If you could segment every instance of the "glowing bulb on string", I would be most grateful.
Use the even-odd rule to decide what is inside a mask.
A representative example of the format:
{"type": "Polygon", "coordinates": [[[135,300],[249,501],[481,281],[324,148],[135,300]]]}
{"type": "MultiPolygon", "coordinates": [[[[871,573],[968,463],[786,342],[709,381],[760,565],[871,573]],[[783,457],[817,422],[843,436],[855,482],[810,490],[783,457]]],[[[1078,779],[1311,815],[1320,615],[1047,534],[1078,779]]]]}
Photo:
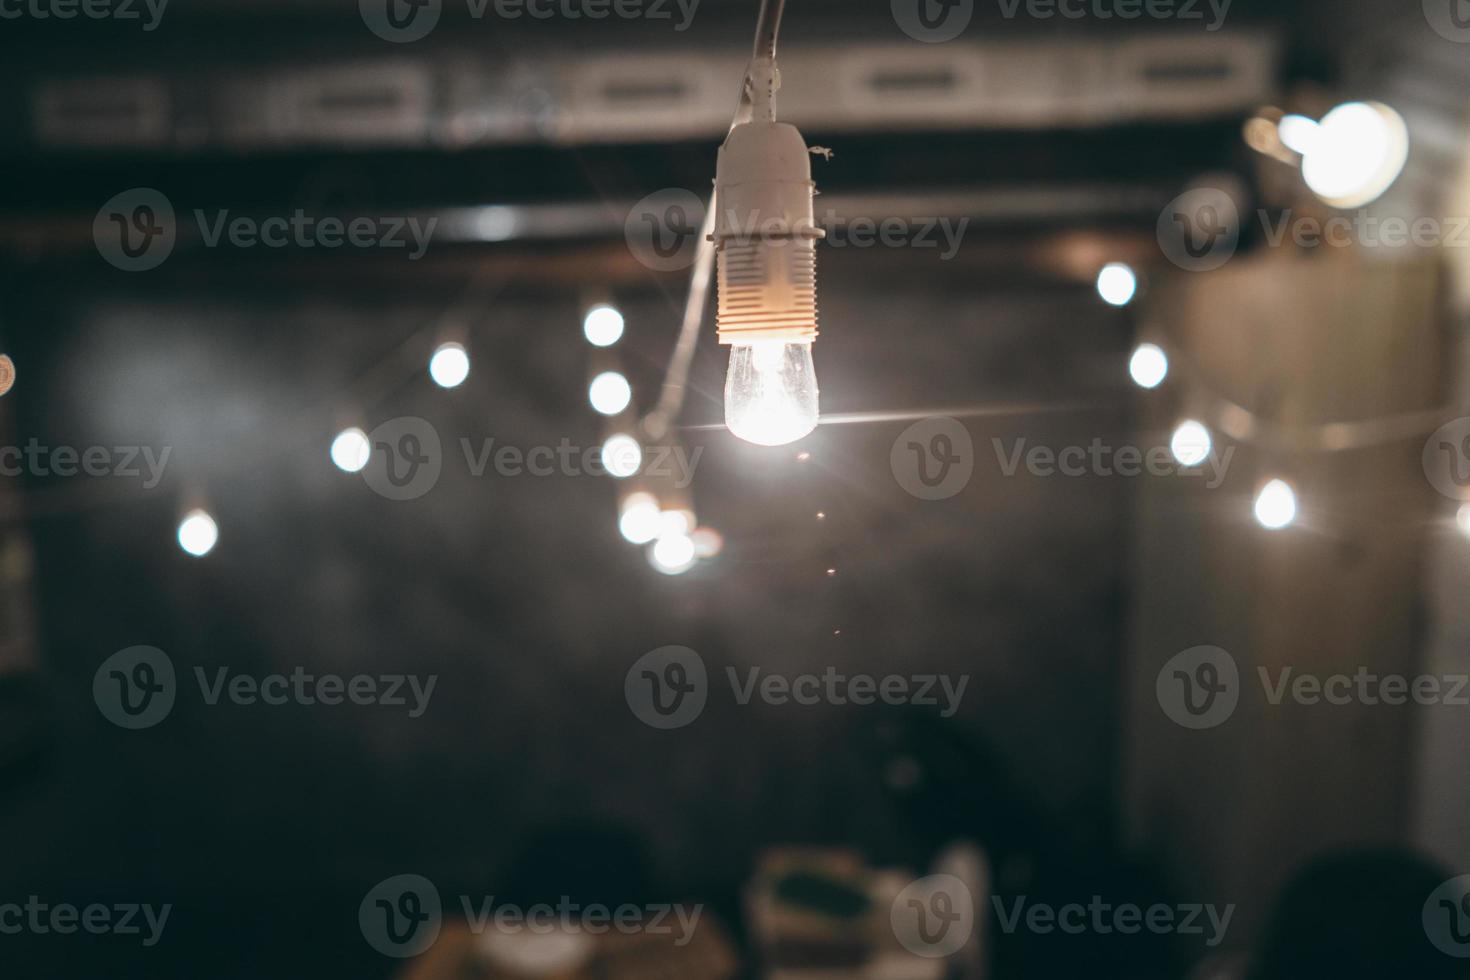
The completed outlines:
{"type": "Polygon", "coordinates": [[[1255,501],[1254,511],[1257,521],[1264,527],[1270,530],[1280,530],[1294,523],[1297,513],[1297,502],[1295,492],[1289,484],[1279,479],[1273,479],[1262,488],[1255,501]]]}
{"type": "Polygon", "coordinates": [[[358,473],[367,465],[370,454],[370,445],[368,437],[362,429],[354,427],[342,431],[334,439],[330,448],[330,458],[337,467],[347,473],[358,473]]]}
{"type": "Polygon", "coordinates": [[[1156,388],[1166,379],[1169,369],[1168,357],[1160,347],[1149,342],[1137,346],[1131,357],[1129,365],[1129,373],[1136,384],[1146,389],[1156,388]]]}
{"type": "Polygon", "coordinates": [[[609,371],[601,373],[594,378],[589,387],[589,400],[593,408],[602,415],[613,416],[625,410],[631,402],[632,394],[631,385],[621,373],[609,371]]]}
{"type": "Polygon", "coordinates": [[[1212,438],[1207,428],[1199,422],[1191,419],[1184,421],[1175,429],[1171,439],[1170,447],[1172,454],[1178,463],[1185,467],[1195,467],[1206,460],[1212,450],[1212,438]]]}
{"type": "Polygon", "coordinates": [[[615,307],[604,304],[593,307],[585,314],[583,327],[585,339],[594,346],[604,348],[614,345],[622,338],[625,326],[624,317],[615,307]]]}
{"type": "Polygon", "coordinates": [[[688,571],[697,561],[696,544],[688,534],[673,534],[660,537],[649,550],[649,559],[655,569],[666,575],[677,575],[688,571]]]}
{"type": "Polygon", "coordinates": [[[460,344],[451,342],[442,345],[436,349],[431,358],[429,368],[431,377],[436,384],[447,389],[456,388],[467,379],[470,369],[469,357],[465,348],[460,344]]]}
{"type": "Polygon", "coordinates": [[[193,557],[203,557],[212,551],[218,540],[218,527],[212,516],[202,509],[195,509],[187,514],[180,523],[177,530],[177,538],[180,548],[193,557]]]}
{"type": "Polygon", "coordinates": [[[1126,306],[1135,296],[1137,289],[1137,277],[1132,268],[1120,262],[1106,264],[1099,272],[1096,282],[1096,289],[1102,299],[1109,304],[1116,307],[1126,306]]]}
{"type": "Polygon", "coordinates": [[[643,457],[641,446],[635,438],[626,434],[619,433],[611,436],[604,442],[601,451],[602,464],[611,476],[618,479],[625,479],[637,474],[642,465],[643,457]]]}
{"type": "Polygon", "coordinates": [[[619,522],[619,531],[628,542],[639,545],[651,542],[658,536],[661,527],[662,517],[657,499],[651,494],[644,492],[630,494],[623,505],[619,522]]]}

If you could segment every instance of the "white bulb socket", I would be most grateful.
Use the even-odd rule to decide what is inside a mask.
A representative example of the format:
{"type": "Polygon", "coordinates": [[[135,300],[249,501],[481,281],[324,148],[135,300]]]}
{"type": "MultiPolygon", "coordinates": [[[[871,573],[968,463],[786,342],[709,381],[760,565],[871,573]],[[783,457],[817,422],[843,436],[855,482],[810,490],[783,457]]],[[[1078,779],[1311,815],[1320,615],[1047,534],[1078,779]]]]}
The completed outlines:
{"type": "Polygon", "coordinates": [[[799,131],[789,124],[760,121],[735,126],[719,152],[716,180],[714,242],[717,253],[718,287],[717,327],[719,344],[745,345],[763,341],[809,344],[817,335],[815,243],[826,234],[815,224],[810,152],[799,131]]]}

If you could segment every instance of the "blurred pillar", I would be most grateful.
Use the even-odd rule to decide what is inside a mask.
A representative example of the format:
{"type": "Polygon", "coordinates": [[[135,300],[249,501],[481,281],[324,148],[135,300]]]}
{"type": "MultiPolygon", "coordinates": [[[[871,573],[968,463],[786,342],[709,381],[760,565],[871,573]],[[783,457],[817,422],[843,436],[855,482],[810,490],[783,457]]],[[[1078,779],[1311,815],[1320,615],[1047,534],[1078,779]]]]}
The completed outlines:
{"type": "Polygon", "coordinates": [[[1336,452],[1284,448],[1287,433],[1318,432],[1323,424],[1427,411],[1441,403],[1442,347],[1437,307],[1438,278],[1433,260],[1389,261],[1349,249],[1321,248],[1309,255],[1267,248],[1206,274],[1180,274],[1155,287],[1148,321],[1175,363],[1166,386],[1142,396],[1146,445],[1164,444],[1180,417],[1199,416],[1215,433],[1217,454],[1235,445],[1223,485],[1209,490],[1204,479],[1154,478],[1141,484],[1138,502],[1130,664],[1125,668],[1124,823],[1136,848],[1161,861],[1187,901],[1238,904],[1227,945],[1247,943],[1283,880],[1305,859],[1340,844],[1403,842],[1409,832],[1414,711],[1377,705],[1271,704],[1259,671],[1317,675],[1413,673],[1418,666],[1422,552],[1436,497],[1420,468],[1424,432],[1336,452]],[[1206,643],[1227,650],[1239,668],[1239,705],[1218,727],[1192,731],[1169,720],[1155,688],[1162,668],[1175,654],[1206,643]],[[1272,533],[1255,524],[1252,502],[1259,486],[1273,477],[1288,480],[1298,492],[1298,525],[1272,533]],[[1259,443],[1234,443],[1220,430],[1247,426],[1251,418],[1222,404],[1221,398],[1285,427],[1259,443]]]}

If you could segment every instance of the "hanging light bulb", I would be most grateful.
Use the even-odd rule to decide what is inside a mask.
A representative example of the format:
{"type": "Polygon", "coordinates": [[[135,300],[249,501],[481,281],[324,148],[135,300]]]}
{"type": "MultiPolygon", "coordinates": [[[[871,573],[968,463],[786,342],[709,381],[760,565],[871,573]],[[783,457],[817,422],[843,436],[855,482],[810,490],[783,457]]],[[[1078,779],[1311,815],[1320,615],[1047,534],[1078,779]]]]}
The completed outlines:
{"type": "Polygon", "coordinates": [[[734,435],[758,445],[775,446],[792,443],[813,431],[819,418],[818,390],[811,350],[817,331],[815,244],[825,234],[815,226],[810,151],[795,126],[774,122],[774,92],[778,83],[773,58],[753,62],[750,80],[754,103],[752,121],[733,127],[718,154],[714,246],[717,253],[719,342],[732,348],[725,392],[726,425],[734,435]]]}
{"type": "Polygon", "coordinates": [[[608,304],[600,304],[589,309],[585,315],[583,327],[585,339],[595,347],[604,348],[612,346],[618,342],[623,335],[625,327],[624,318],[618,309],[608,304]]]}
{"type": "Polygon", "coordinates": [[[1171,437],[1170,447],[1172,455],[1179,464],[1187,468],[1198,466],[1208,458],[1212,450],[1212,438],[1207,428],[1201,423],[1192,419],[1187,419],[1178,425],[1171,437]]]}
{"type": "Polygon", "coordinates": [[[1262,488],[1257,497],[1254,508],[1255,517],[1262,526],[1270,530],[1280,530],[1294,523],[1297,513],[1297,502],[1295,492],[1289,484],[1279,479],[1273,479],[1262,488]]]}
{"type": "Polygon", "coordinates": [[[658,500],[652,494],[645,492],[636,492],[629,495],[623,503],[619,523],[619,530],[624,539],[633,544],[645,544],[654,540],[658,535],[662,526],[662,516],[658,500]]]}
{"type": "Polygon", "coordinates": [[[177,539],[180,546],[186,553],[194,557],[203,557],[212,551],[218,540],[218,528],[216,522],[209,513],[201,509],[195,509],[184,516],[177,529],[177,539]]]}
{"type": "Polygon", "coordinates": [[[1129,361],[1129,373],[1136,384],[1146,389],[1156,388],[1167,378],[1169,367],[1168,357],[1160,347],[1151,343],[1143,343],[1136,347],[1129,361]]]}
{"type": "Polygon", "coordinates": [[[341,431],[334,439],[330,448],[330,458],[337,467],[347,473],[357,473],[364,469],[370,457],[371,449],[369,439],[361,428],[353,427],[341,431]]]}
{"type": "Polygon", "coordinates": [[[1137,276],[1133,269],[1124,262],[1111,262],[1101,268],[1096,279],[1096,289],[1101,298],[1110,305],[1117,307],[1126,306],[1134,297],[1137,291],[1137,276]]]}
{"type": "Polygon", "coordinates": [[[429,371],[434,382],[441,387],[449,389],[456,388],[467,379],[470,369],[470,363],[467,351],[463,345],[455,342],[449,342],[441,345],[435,350],[430,360],[429,371]]]}

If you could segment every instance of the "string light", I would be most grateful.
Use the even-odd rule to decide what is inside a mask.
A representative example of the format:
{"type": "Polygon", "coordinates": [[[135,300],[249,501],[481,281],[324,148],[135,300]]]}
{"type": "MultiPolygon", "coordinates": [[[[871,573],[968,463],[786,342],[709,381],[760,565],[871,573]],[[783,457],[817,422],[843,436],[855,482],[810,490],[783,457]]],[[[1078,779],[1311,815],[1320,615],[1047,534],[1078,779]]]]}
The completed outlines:
{"type": "Polygon", "coordinates": [[[1124,263],[1114,262],[1106,265],[1099,271],[1096,282],[1097,292],[1104,301],[1115,307],[1122,307],[1128,305],[1136,295],[1137,287],[1137,277],[1133,269],[1124,263]]]}
{"type": "Polygon", "coordinates": [[[334,439],[330,448],[330,458],[337,467],[346,473],[358,473],[367,465],[371,450],[369,439],[362,429],[354,427],[341,431],[334,439]]]}
{"type": "Polygon", "coordinates": [[[1137,345],[1129,361],[1129,373],[1136,384],[1145,389],[1155,389],[1166,379],[1169,369],[1169,359],[1160,347],[1151,343],[1137,345]]]}
{"type": "Polygon", "coordinates": [[[626,479],[638,473],[642,466],[643,454],[638,440],[627,434],[620,433],[610,436],[604,443],[600,452],[603,465],[610,475],[619,479],[626,479]]]}
{"type": "Polygon", "coordinates": [[[679,575],[691,569],[697,561],[697,548],[689,534],[680,534],[667,534],[660,537],[649,550],[649,560],[655,569],[666,575],[679,575]]]}
{"type": "Polygon", "coordinates": [[[1279,530],[1288,527],[1295,521],[1297,514],[1297,501],[1295,492],[1289,484],[1279,479],[1273,479],[1263,486],[1256,499],[1254,509],[1256,520],[1267,530],[1279,530]]]}
{"type": "Polygon", "coordinates": [[[589,400],[594,410],[605,416],[614,416],[624,411],[631,402],[632,394],[631,385],[621,373],[614,371],[608,371],[595,376],[589,387],[589,400]]]}
{"type": "Polygon", "coordinates": [[[624,539],[635,545],[642,545],[651,542],[658,536],[662,523],[662,516],[658,501],[652,494],[645,492],[635,492],[627,497],[623,503],[619,524],[619,530],[624,539]]]}
{"type": "Polygon", "coordinates": [[[186,514],[179,524],[177,531],[177,541],[182,550],[194,557],[202,557],[210,553],[216,545],[219,537],[217,524],[210,514],[201,509],[195,509],[186,514]]]}
{"type": "Polygon", "coordinates": [[[1171,452],[1177,462],[1186,467],[1197,466],[1208,458],[1212,450],[1212,438],[1207,428],[1201,423],[1191,418],[1178,424],[1172,435],[1170,443],[1171,452]]]}
{"type": "Polygon", "coordinates": [[[459,343],[450,342],[441,345],[434,352],[430,360],[429,371],[434,382],[442,388],[451,389],[458,387],[467,379],[470,369],[470,362],[466,349],[459,343]]]}
{"type": "Polygon", "coordinates": [[[1407,128],[1401,116],[1388,106],[1372,102],[1354,102],[1338,106],[1325,115],[1309,139],[1302,163],[1302,176],[1308,187],[1325,202],[1339,208],[1361,207],[1377,199],[1396,181],[1407,161],[1409,146],[1407,128]]]}
{"type": "Polygon", "coordinates": [[[606,304],[600,304],[588,310],[584,318],[583,330],[586,340],[595,347],[604,348],[612,346],[622,338],[625,327],[624,316],[615,308],[606,304]]]}
{"type": "Polygon", "coordinates": [[[1314,120],[1300,114],[1287,114],[1282,117],[1277,126],[1278,136],[1282,144],[1299,155],[1306,156],[1315,141],[1320,125],[1314,120]]]}

